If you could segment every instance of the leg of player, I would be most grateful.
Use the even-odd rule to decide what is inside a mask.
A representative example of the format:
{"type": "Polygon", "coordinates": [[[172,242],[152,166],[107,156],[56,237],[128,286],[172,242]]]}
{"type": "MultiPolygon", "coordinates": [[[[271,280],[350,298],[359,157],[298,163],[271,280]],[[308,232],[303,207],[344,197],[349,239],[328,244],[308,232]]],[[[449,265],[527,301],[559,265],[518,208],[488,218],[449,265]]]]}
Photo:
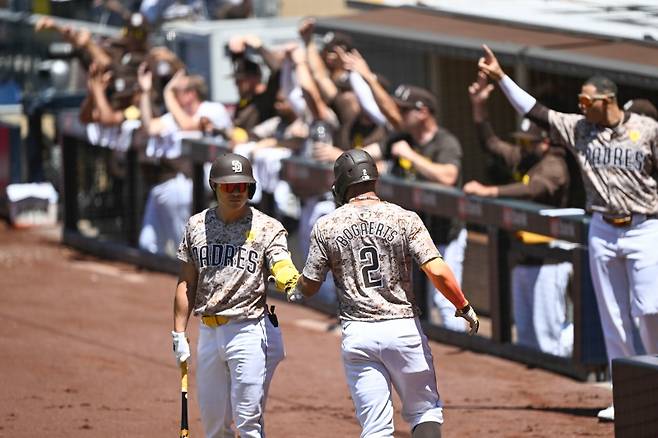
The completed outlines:
{"type": "Polygon", "coordinates": [[[380,332],[384,339],[390,339],[382,353],[382,359],[391,376],[391,380],[402,401],[402,417],[414,430],[418,425],[427,424],[420,428],[418,434],[430,430],[436,430],[436,425],[443,424],[443,412],[437,387],[432,355],[427,338],[424,334],[418,320],[408,318],[386,321],[380,332]]]}
{"type": "Polygon", "coordinates": [[[412,433],[412,438],[441,438],[441,424],[436,422],[423,422],[414,427],[412,433]]]}
{"type": "Polygon", "coordinates": [[[342,322],[343,333],[342,350],[343,364],[348,385],[355,408],[357,418],[362,428],[361,438],[375,436],[384,438],[393,437],[394,430],[393,423],[393,406],[391,396],[391,382],[388,372],[382,363],[376,359],[379,353],[377,328],[381,323],[364,323],[353,321],[342,322]]]}
{"type": "Polygon", "coordinates": [[[234,433],[231,428],[232,418],[230,403],[230,377],[226,362],[221,359],[219,348],[222,347],[217,330],[201,324],[197,352],[196,371],[198,399],[202,422],[206,436],[215,438],[234,438],[234,433]]]}
{"type": "Polygon", "coordinates": [[[266,369],[265,326],[264,317],[257,321],[251,320],[240,321],[223,326],[226,343],[226,360],[230,371],[231,403],[236,428],[240,437],[245,438],[261,438],[263,434],[261,423],[261,417],[263,413],[262,402],[264,395],[264,386],[266,369]]]}
{"type": "Polygon", "coordinates": [[[633,342],[632,332],[634,323],[631,317],[631,313],[629,293],[630,287],[625,261],[616,257],[618,248],[617,241],[617,230],[595,217],[590,228],[589,247],[589,264],[607,352],[608,360],[635,355],[636,351],[633,342]]]}

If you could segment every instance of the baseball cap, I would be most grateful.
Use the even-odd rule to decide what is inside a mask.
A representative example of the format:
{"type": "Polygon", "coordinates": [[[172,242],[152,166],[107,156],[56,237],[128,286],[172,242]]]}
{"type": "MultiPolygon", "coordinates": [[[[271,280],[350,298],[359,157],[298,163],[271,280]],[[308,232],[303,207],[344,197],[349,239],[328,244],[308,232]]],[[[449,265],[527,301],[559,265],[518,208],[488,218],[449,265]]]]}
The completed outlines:
{"type": "Polygon", "coordinates": [[[411,85],[403,84],[396,88],[393,95],[393,99],[398,106],[402,108],[415,109],[419,109],[426,106],[432,113],[435,113],[437,105],[435,97],[432,93],[425,89],[411,85]]]}
{"type": "Polygon", "coordinates": [[[521,123],[518,130],[512,133],[511,136],[517,140],[540,141],[547,138],[547,132],[527,118],[524,118],[521,123]]]}
{"type": "Polygon", "coordinates": [[[255,62],[243,58],[235,61],[233,65],[233,77],[256,76],[261,76],[262,72],[259,64],[255,62]]]}
{"type": "Polygon", "coordinates": [[[630,100],[624,104],[623,109],[626,111],[650,117],[654,119],[654,120],[658,120],[658,111],[651,101],[644,99],[640,98],[630,100]]]}

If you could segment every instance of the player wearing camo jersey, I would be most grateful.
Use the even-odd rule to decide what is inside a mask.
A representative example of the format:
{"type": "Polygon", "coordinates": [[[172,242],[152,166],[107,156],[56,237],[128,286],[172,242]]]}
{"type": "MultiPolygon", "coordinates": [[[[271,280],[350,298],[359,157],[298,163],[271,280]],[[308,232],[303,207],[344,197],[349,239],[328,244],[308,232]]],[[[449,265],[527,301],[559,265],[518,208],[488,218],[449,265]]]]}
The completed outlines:
{"type": "Polygon", "coordinates": [[[470,324],[472,334],[478,331],[479,321],[462,292],[448,265],[444,262],[419,216],[394,204],[383,202],[375,195],[374,188],[378,174],[374,160],[364,150],[349,150],[336,159],[334,195],[339,208],[317,221],[312,230],[309,254],[296,290],[308,297],[316,293],[329,270],[333,273],[339,296],[339,313],[342,329],[342,353],[344,368],[358,419],[362,427],[361,437],[392,437],[394,432],[391,385],[395,387],[402,401],[402,416],[412,426],[412,438],[439,437],[443,421],[442,405],[438,393],[431,351],[418,319],[419,312],[411,285],[412,261],[416,260],[433,284],[458,308],[456,316],[464,317],[470,324]]]}
{"type": "Polygon", "coordinates": [[[197,373],[198,400],[206,436],[214,438],[235,436],[230,426],[233,420],[240,437],[265,437],[263,419],[265,398],[275,369],[284,356],[282,339],[274,313],[268,312],[266,301],[266,280],[271,270],[278,289],[293,291],[299,275],[291,261],[287,248],[286,231],[280,223],[247,204],[247,196],[253,196],[255,183],[250,162],[240,155],[226,153],[213,162],[210,174],[210,184],[218,203],[217,208],[209,208],[189,218],[178,252],[181,268],[174,304],[174,352],[177,360],[182,363],[190,356],[190,349],[184,334],[191,311],[202,318],[197,349],[198,358],[197,373]]]}
{"type": "MultiPolygon", "coordinates": [[[[658,184],[652,175],[658,167],[658,123],[651,118],[623,111],[618,105],[616,84],[604,77],[596,76],[585,81],[578,96],[579,106],[583,114],[564,114],[544,107],[505,75],[493,53],[485,46],[485,57],[480,59],[479,69],[490,78],[496,80],[515,109],[538,124],[550,130],[550,135],[558,143],[565,144],[575,155],[581,167],[587,195],[587,208],[593,215],[588,237],[589,263],[609,361],[616,358],[637,355],[633,340],[634,319],[638,318],[641,343],[648,354],[658,354],[658,293],[655,285],[658,274],[658,252],[655,247],[658,242],[658,184]]],[[[614,409],[612,406],[598,413],[601,419],[614,420],[614,409]]]]}

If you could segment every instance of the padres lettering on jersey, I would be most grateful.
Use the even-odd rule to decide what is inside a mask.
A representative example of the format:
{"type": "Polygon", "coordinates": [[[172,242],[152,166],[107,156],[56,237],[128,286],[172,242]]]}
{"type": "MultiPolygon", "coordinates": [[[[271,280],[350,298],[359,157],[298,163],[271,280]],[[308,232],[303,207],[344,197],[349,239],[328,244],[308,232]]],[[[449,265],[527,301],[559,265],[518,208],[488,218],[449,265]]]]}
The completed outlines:
{"type": "Polygon", "coordinates": [[[552,138],[557,142],[565,145],[572,149],[580,163],[584,176],[588,210],[617,214],[628,214],[632,213],[653,214],[658,213],[658,185],[652,174],[658,164],[658,123],[652,119],[635,114],[628,115],[626,119],[616,127],[603,127],[587,122],[582,115],[560,113],[550,109],[549,118],[552,138]]]}
{"type": "Polygon", "coordinates": [[[245,269],[250,273],[256,273],[258,265],[258,253],[251,249],[246,248],[242,246],[236,246],[229,244],[214,244],[210,245],[196,246],[192,248],[193,257],[200,268],[209,267],[234,267],[240,269],[245,269]]]}
{"type": "Polygon", "coordinates": [[[305,277],[315,281],[323,281],[329,269],[333,272],[339,299],[339,313],[342,320],[371,321],[413,317],[419,313],[411,286],[412,263],[414,259],[421,265],[440,255],[419,216],[394,204],[382,202],[372,205],[347,204],[319,220],[313,227],[308,257],[303,272],[305,277]]]}
{"type": "Polygon", "coordinates": [[[278,261],[289,256],[287,248],[286,231],[279,222],[251,207],[249,214],[236,222],[225,224],[217,215],[214,209],[208,209],[191,217],[188,223],[177,254],[178,258],[186,262],[194,263],[199,273],[194,308],[194,314],[211,315],[220,315],[238,319],[247,319],[258,318],[264,313],[266,285],[265,280],[272,265],[278,261]]]}

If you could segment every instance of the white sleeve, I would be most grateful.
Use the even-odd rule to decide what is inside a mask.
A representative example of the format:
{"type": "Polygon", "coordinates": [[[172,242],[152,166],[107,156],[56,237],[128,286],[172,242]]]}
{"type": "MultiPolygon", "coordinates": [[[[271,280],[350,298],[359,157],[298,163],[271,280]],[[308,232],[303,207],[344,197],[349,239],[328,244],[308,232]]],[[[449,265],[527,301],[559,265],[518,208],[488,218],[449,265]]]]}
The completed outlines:
{"type": "Polygon", "coordinates": [[[224,105],[218,102],[203,101],[201,104],[195,115],[196,120],[206,116],[216,128],[221,129],[229,128],[233,126],[231,118],[224,105]]]}
{"type": "Polygon", "coordinates": [[[509,76],[505,75],[498,83],[504,93],[511,104],[519,114],[524,115],[528,113],[536,103],[536,99],[529,94],[515,83],[509,76]]]}
{"type": "Polygon", "coordinates": [[[293,73],[292,63],[290,59],[285,59],[281,67],[280,82],[280,90],[290,104],[296,115],[301,118],[305,115],[307,107],[302,90],[294,78],[293,73]]]}
{"type": "Polygon", "coordinates": [[[362,108],[375,124],[382,126],[386,124],[387,122],[386,118],[380,109],[369,86],[360,74],[353,71],[349,75],[350,84],[357,97],[358,100],[362,108]]]}

